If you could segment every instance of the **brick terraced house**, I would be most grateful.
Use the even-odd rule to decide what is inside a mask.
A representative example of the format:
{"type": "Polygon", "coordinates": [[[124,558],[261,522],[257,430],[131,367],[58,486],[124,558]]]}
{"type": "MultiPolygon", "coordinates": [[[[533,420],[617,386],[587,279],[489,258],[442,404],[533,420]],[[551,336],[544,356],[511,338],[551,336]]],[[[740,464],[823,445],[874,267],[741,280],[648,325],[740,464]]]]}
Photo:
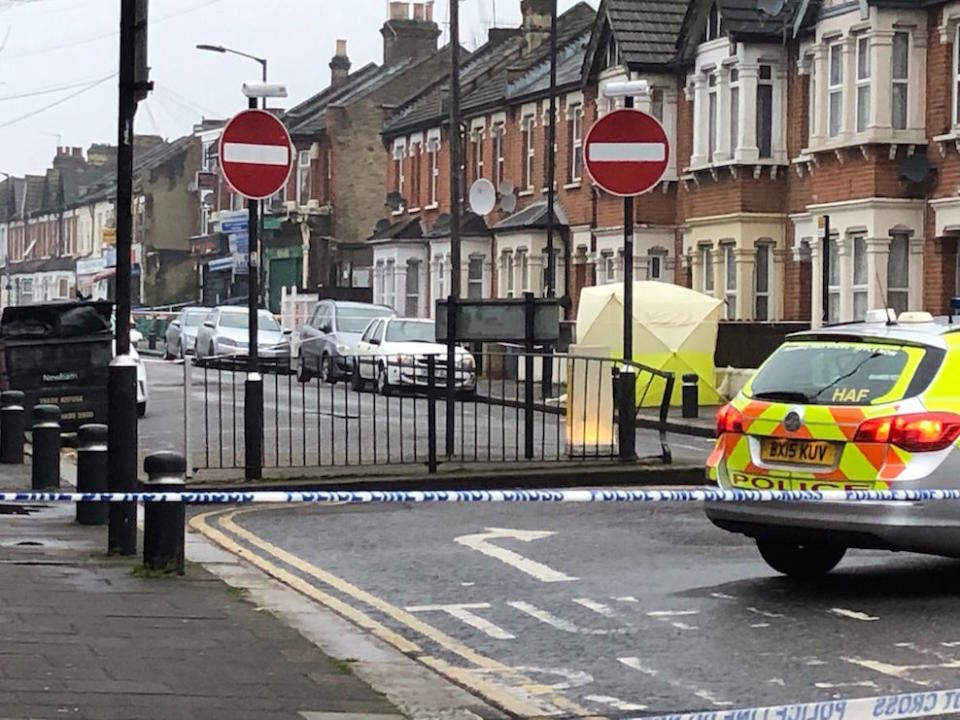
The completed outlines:
{"type": "MultiPolygon", "coordinates": [[[[622,203],[593,186],[582,165],[582,141],[591,123],[623,102],[603,96],[607,82],[645,79],[651,91],[634,104],[659,117],[673,143],[674,155],[662,184],[636,202],[635,277],[684,284],[724,300],[728,320],[820,322],[823,243],[817,229],[828,215],[830,321],[858,320],[873,306],[947,313],[950,297],[960,294],[958,264],[960,225],[960,0],[787,0],[776,18],[761,13],[755,0],[602,0],[597,11],[579,4],[560,17],[556,205],[558,294],[569,293],[574,314],[579,287],[622,280],[622,203]]],[[[464,176],[468,184],[484,176],[498,188],[498,207],[484,219],[466,215],[461,270],[464,295],[495,298],[545,290],[545,172],[549,57],[546,47],[549,1],[522,0],[523,27],[491,29],[487,42],[462,64],[464,176]]],[[[425,316],[449,287],[448,82],[435,82],[393,113],[382,129],[386,188],[403,202],[388,210],[369,243],[373,250],[375,300],[425,316]]]]}

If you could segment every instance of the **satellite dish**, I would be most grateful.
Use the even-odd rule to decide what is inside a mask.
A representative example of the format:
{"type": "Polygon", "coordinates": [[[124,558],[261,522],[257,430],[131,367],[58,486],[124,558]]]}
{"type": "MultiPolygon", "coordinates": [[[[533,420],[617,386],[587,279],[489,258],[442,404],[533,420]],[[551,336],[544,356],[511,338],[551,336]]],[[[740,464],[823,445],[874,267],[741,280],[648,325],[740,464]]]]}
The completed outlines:
{"type": "Polygon", "coordinates": [[[391,222],[386,219],[379,219],[376,224],[374,234],[377,235],[381,234],[387,230],[391,227],[391,222]]]}
{"type": "Polygon", "coordinates": [[[496,190],[491,182],[484,178],[480,178],[471,185],[469,192],[469,204],[472,211],[480,216],[484,216],[491,212],[494,208],[496,203],[496,190]]]}
{"type": "Polygon", "coordinates": [[[387,194],[385,202],[385,205],[395,211],[400,210],[405,204],[404,198],[402,196],[399,192],[394,191],[387,194]]]}
{"type": "Polygon", "coordinates": [[[928,175],[930,171],[930,165],[927,156],[922,154],[913,154],[906,157],[900,162],[899,169],[900,178],[905,179],[913,183],[922,182],[928,175]]]}
{"type": "Polygon", "coordinates": [[[785,0],[756,0],[756,6],[758,11],[771,17],[777,17],[782,11],[785,4],[785,0]]]}
{"type": "Polygon", "coordinates": [[[499,190],[502,195],[509,195],[513,193],[515,189],[512,181],[508,179],[505,179],[500,182],[499,186],[499,190]]]}
{"type": "Polygon", "coordinates": [[[517,203],[517,199],[515,195],[511,193],[502,195],[500,205],[501,209],[505,212],[510,213],[516,209],[517,203]]]}

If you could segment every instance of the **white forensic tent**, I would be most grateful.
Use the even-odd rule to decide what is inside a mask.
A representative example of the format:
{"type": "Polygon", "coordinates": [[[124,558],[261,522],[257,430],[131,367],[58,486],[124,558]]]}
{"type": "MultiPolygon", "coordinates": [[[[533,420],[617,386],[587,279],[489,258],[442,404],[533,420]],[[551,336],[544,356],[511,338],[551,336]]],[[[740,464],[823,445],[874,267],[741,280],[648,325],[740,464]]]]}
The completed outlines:
{"type": "MultiPolygon", "coordinates": [[[[671,400],[672,405],[679,405],[681,398],[681,378],[683,374],[696,373],[699,377],[699,398],[702,405],[714,405],[720,401],[716,388],[714,360],[719,322],[723,303],[719,299],[670,283],[647,281],[633,283],[633,361],[649,367],[674,373],[676,382],[671,400]]],[[[576,324],[577,343],[581,345],[609,346],[612,358],[622,358],[623,338],[623,282],[583,288],[580,295],[576,324]]],[[[638,393],[647,392],[643,404],[647,406],[658,405],[662,396],[662,380],[658,380],[648,388],[649,376],[641,373],[638,379],[638,393]]]]}

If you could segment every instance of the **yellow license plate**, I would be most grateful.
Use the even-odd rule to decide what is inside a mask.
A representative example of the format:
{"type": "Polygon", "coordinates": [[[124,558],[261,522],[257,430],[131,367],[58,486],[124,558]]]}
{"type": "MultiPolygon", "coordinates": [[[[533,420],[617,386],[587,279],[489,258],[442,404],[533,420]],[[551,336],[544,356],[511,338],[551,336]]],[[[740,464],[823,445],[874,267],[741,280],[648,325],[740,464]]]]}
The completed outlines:
{"type": "Polygon", "coordinates": [[[770,463],[831,467],[835,465],[837,448],[835,444],[824,441],[816,441],[768,438],[761,442],[761,460],[770,463]]]}

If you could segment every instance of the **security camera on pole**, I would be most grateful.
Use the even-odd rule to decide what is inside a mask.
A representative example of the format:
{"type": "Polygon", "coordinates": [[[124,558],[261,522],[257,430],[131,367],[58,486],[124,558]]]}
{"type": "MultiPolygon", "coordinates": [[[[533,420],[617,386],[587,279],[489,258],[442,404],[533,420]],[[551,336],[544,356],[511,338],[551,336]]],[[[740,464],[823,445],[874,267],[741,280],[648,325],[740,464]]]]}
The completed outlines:
{"type": "Polygon", "coordinates": [[[235,115],[225,126],[220,138],[219,153],[221,168],[225,179],[233,190],[247,199],[249,216],[248,271],[248,319],[247,379],[245,383],[244,418],[245,448],[245,476],[247,480],[261,479],[263,463],[263,384],[259,369],[258,347],[259,249],[259,201],[275,194],[286,184],[292,167],[293,152],[290,137],[284,125],[272,113],[257,109],[258,99],[269,97],[286,97],[286,88],[280,84],[244,84],[243,91],[249,100],[249,108],[235,115]]]}
{"type": "Polygon", "coordinates": [[[647,95],[649,91],[646,81],[608,83],[603,93],[608,97],[623,97],[625,109],[608,112],[590,128],[584,143],[585,166],[596,184],[610,194],[624,197],[624,278],[623,357],[625,364],[620,373],[618,402],[620,458],[626,460],[635,459],[636,395],[636,376],[630,363],[633,357],[633,265],[634,197],[650,191],[659,184],[669,164],[670,146],[666,132],[658,120],[649,114],[633,109],[633,97],[647,95]]]}

